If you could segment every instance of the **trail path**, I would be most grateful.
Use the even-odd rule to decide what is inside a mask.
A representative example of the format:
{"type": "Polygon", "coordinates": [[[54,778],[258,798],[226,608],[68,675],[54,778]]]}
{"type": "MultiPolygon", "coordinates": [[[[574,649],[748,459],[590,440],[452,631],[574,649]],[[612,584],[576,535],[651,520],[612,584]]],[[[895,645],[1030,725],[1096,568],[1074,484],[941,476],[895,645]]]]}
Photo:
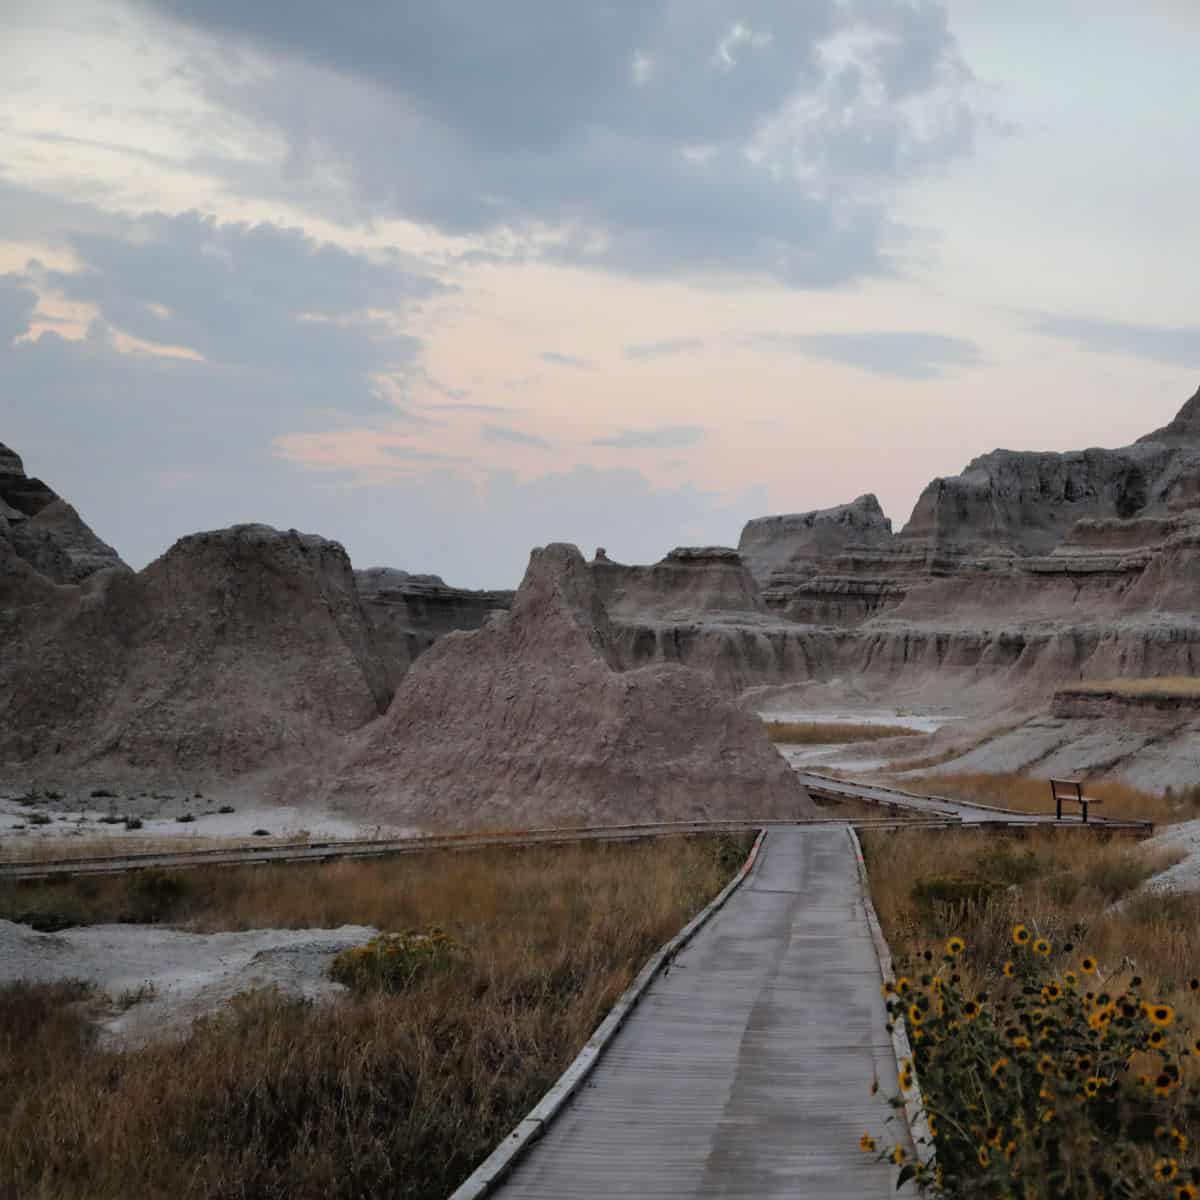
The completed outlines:
{"type": "Polygon", "coordinates": [[[754,872],[651,987],[576,1096],[494,1194],[507,1200],[633,1197],[860,1200],[896,1196],[894,1169],[860,1152],[857,1142],[863,1131],[904,1137],[902,1119],[884,1126],[891,1112],[884,1098],[898,1091],[895,1060],[885,1025],[879,966],[861,898],[851,842],[845,828],[772,829],[754,872]],[[880,1080],[879,1095],[869,1094],[874,1076],[880,1080]]]}

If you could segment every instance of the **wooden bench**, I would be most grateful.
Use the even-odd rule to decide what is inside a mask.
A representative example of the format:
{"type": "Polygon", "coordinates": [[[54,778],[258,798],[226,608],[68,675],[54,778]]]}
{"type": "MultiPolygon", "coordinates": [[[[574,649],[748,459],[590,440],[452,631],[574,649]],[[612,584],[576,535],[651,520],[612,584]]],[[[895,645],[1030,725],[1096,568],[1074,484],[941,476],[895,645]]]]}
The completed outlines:
{"type": "Polygon", "coordinates": [[[1078,804],[1082,811],[1082,823],[1088,823],[1088,805],[1100,802],[1094,798],[1085,796],[1082,791],[1082,781],[1075,779],[1051,779],[1050,784],[1056,807],[1056,820],[1063,820],[1062,807],[1064,801],[1070,801],[1078,804]]]}

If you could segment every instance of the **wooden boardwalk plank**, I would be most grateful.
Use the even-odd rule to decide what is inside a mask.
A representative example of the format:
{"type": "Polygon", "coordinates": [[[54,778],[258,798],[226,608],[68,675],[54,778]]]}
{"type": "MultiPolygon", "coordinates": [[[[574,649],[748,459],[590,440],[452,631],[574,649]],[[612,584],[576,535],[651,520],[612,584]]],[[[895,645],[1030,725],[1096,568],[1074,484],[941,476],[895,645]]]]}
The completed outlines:
{"type": "Polygon", "coordinates": [[[842,828],[777,829],[768,834],[756,872],[654,983],[581,1090],[496,1191],[500,1197],[581,1200],[617,1197],[819,1198],[865,1200],[895,1196],[895,1170],[862,1153],[856,1144],[864,1129],[893,1140],[904,1130],[883,1098],[898,1091],[895,1063],[884,1022],[878,963],[865,919],[850,840],[842,828]],[[873,1075],[880,1080],[879,1096],[869,1094],[873,1075]]]}

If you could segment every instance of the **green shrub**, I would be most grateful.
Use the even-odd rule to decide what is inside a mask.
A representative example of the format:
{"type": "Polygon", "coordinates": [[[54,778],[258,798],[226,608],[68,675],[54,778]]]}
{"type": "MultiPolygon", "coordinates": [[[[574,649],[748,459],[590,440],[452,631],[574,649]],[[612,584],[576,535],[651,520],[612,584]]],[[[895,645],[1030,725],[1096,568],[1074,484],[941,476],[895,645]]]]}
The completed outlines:
{"type": "Polygon", "coordinates": [[[391,992],[405,990],[435,971],[444,970],[462,957],[462,946],[441,929],[433,928],[427,933],[409,932],[377,935],[364,945],[343,951],[336,956],[331,965],[330,974],[335,981],[357,990],[380,989],[391,992]]]}
{"type": "Polygon", "coordinates": [[[1200,1122],[1200,1039],[1179,1025],[1172,1007],[1142,993],[1142,981],[1134,976],[1126,988],[1106,990],[1098,962],[1065,943],[1060,952],[1018,923],[995,995],[974,992],[957,970],[964,942],[953,937],[940,960],[929,951],[903,965],[907,974],[884,985],[890,1025],[903,1019],[913,1045],[915,1062],[900,1065],[901,1095],[891,1099],[895,1107],[915,1099],[929,1118],[934,1159],[907,1163],[902,1147],[880,1147],[865,1133],[861,1148],[902,1165],[902,1179],[917,1178],[936,1196],[962,1200],[1051,1200],[1193,1196],[1192,1186],[1200,1181],[1200,1159],[1187,1134],[1200,1122]]]}

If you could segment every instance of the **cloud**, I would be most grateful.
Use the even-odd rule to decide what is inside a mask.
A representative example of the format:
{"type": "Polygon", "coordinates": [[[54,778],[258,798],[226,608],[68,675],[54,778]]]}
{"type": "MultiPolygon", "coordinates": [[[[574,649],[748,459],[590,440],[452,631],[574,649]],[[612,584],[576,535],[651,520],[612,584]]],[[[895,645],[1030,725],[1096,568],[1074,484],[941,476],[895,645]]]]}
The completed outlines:
{"type": "Polygon", "coordinates": [[[967,339],[930,332],[908,331],[803,334],[766,332],[750,335],[746,340],[756,347],[792,351],[837,362],[877,374],[915,380],[935,379],[952,369],[981,365],[984,361],[977,343],[967,339]]]}
{"type": "Polygon", "coordinates": [[[1033,330],[1040,335],[1068,340],[1088,350],[1119,354],[1188,368],[1200,366],[1200,326],[1167,327],[1135,324],[1063,315],[1046,315],[1035,318],[1033,330]]]}
{"type": "Polygon", "coordinates": [[[510,427],[488,423],[483,425],[482,432],[485,441],[496,443],[516,445],[541,449],[550,449],[552,444],[539,436],[521,431],[510,427]]]}
{"type": "Polygon", "coordinates": [[[428,410],[454,412],[508,414],[522,411],[516,408],[485,403],[461,402],[454,402],[450,403],[432,403],[422,406],[428,410]]]}
{"type": "Polygon", "coordinates": [[[294,195],[300,186],[311,203],[327,203],[342,219],[396,215],[475,239],[503,233],[511,253],[655,275],[721,271],[764,274],[798,286],[827,287],[892,271],[890,244],[902,236],[888,213],[895,191],[913,178],[970,153],[976,127],[970,73],[937,0],[718,0],[686,7],[673,0],[642,0],[584,6],[541,0],[465,5],[448,0],[409,5],[360,0],[352,23],[322,0],[216,0],[203,4],[141,0],[141,5],[208,37],[208,51],[188,61],[210,100],[287,146],[279,161],[241,159],[211,163],[243,190],[294,195]],[[234,74],[227,63],[238,50],[250,50],[259,69],[234,74]]]}
{"type": "Polygon", "coordinates": [[[632,449],[674,449],[690,447],[698,443],[706,432],[703,427],[690,425],[670,425],[652,429],[636,430],[627,428],[612,436],[593,440],[590,445],[632,449]]]}
{"type": "Polygon", "coordinates": [[[402,311],[447,290],[444,284],[401,261],[377,261],[278,225],[224,223],[192,212],[181,216],[150,214],[128,222],[122,234],[77,232],[66,239],[82,268],[73,272],[45,272],[44,283],[70,300],[95,305],[107,325],[146,342],[189,348],[210,362],[239,369],[284,371],[293,378],[329,379],[335,372],[357,377],[362,391],[369,373],[400,368],[417,360],[421,342],[371,315],[378,310],[402,311]]]}
{"type": "Polygon", "coordinates": [[[37,295],[20,276],[0,276],[0,352],[16,338],[26,333],[37,306],[37,295]]]}
{"type": "Polygon", "coordinates": [[[539,354],[540,359],[552,364],[575,369],[588,370],[595,370],[594,365],[586,360],[569,354],[565,354],[554,351],[547,351],[539,354]]]}
{"type": "Polygon", "coordinates": [[[624,357],[631,360],[641,361],[680,354],[701,349],[705,344],[705,339],[698,337],[677,337],[654,342],[625,345],[623,352],[624,357]]]}

